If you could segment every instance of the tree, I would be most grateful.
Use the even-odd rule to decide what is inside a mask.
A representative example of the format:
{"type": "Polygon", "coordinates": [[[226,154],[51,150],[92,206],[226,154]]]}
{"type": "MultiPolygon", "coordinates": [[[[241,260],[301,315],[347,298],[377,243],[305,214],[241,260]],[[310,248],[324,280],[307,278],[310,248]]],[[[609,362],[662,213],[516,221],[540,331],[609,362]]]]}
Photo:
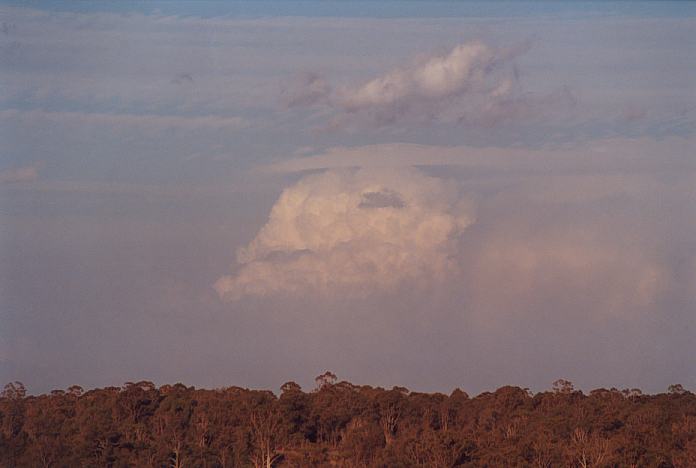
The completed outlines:
{"type": "Polygon", "coordinates": [[[23,383],[16,381],[5,385],[1,395],[2,397],[14,400],[21,399],[26,396],[26,388],[23,383]]]}
{"type": "Polygon", "coordinates": [[[252,440],[255,450],[252,462],[256,468],[271,468],[276,461],[282,456],[278,450],[282,437],[281,420],[279,412],[275,404],[268,408],[261,408],[253,411],[250,416],[250,420],[252,432],[252,440]]]}
{"type": "Polygon", "coordinates": [[[684,468],[696,466],[696,416],[685,416],[680,420],[672,425],[672,431],[675,441],[676,449],[672,457],[672,462],[676,468],[684,468]]]}
{"type": "Polygon", "coordinates": [[[480,466],[590,467],[633,466],[696,467],[696,395],[675,385],[670,393],[640,396],[636,390],[598,389],[586,396],[560,381],[556,386],[557,393],[542,392],[530,397],[524,389],[508,386],[470,398],[459,390],[450,395],[408,392],[398,386],[390,390],[335,381],[328,374],[320,389],[305,394],[293,381],[282,385],[280,398],[271,392],[232,387],[201,391],[181,384],[156,388],[148,382],[129,383],[124,386],[90,390],[76,397],[76,390],[52,392],[46,395],[28,396],[20,383],[8,385],[0,398],[0,466],[72,466],[243,467],[273,468],[307,466],[344,466],[350,468],[377,466],[429,467],[480,466]]]}
{"type": "Polygon", "coordinates": [[[683,385],[679,384],[673,384],[668,387],[668,393],[675,395],[682,395],[688,392],[684,389],[683,385]]]}
{"type": "Polygon", "coordinates": [[[571,447],[574,453],[575,460],[581,468],[588,468],[602,466],[606,463],[610,453],[608,440],[595,434],[590,434],[584,429],[580,428],[576,428],[571,435],[571,447]]]}
{"type": "Polygon", "coordinates": [[[284,393],[301,392],[301,386],[293,381],[291,381],[284,383],[280,388],[281,392],[284,393]]]}
{"type": "Polygon", "coordinates": [[[334,385],[337,380],[337,375],[329,371],[326,372],[316,377],[315,380],[317,387],[317,389],[321,389],[327,386],[334,385]]]}
{"type": "Polygon", "coordinates": [[[568,380],[563,379],[559,379],[553,382],[552,388],[555,393],[568,394],[574,392],[574,385],[568,380]]]}
{"type": "Polygon", "coordinates": [[[68,386],[67,393],[75,397],[80,397],[83,393],[84,391],[82,387],[78,385],[73,385],[69,387],[68,386]]]}
{"type": "Polygon", "coordinates": [[[392,390],[381,395],[378,400],[380,419],[380,425],[383,431],[384,437],[387,445],[392,445],[396,436],[402,412],[404,400],[404,395],[399,391],[392,390]]]}
{"type": "Polygon", "coordinates": [[[544,437],[539,440],[535,440],[532,444],[532,465],[536,468],[551,468],[553,465],[553,459],[552,448],[548,441],[548,437],[544,437]]]}
{"type": "Polygon", "coordinates": [[[621,394],[625,395],[623,396],[629,399],[633,399],[638,397],[642,395],[642,391],[640,389],[636,388],[628,389],[629,388],[622,390],[621,394]]]}

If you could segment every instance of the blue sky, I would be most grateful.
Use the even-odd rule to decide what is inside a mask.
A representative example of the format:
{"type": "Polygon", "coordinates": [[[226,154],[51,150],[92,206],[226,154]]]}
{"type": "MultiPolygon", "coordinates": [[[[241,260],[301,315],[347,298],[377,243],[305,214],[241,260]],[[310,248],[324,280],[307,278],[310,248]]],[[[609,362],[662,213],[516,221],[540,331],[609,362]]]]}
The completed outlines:
{"type": "Polygon", "coordinates": [[[446,391],[458,385],[471,393],[510,383],[541,390],[561,376],[584,388],[623,386],[658,391],[677,381],[694,388],[692,355],[696,294],[696,167],[693,159],[696,122],[694,2],[113,2],[4,2],[0,14],[0,380],[23,380],[36,393],[70,385],[116,385],[134,378],[208,386],[235,385],[276,388],[290,378],[305,385],[327,368],[354,382],[446,391]]]}
{"type": "Polygon", "coordinates": [[[167,15],[206,17],[232,16],[253,17],[291,16],[302,17],[365,17],[369,18],[440,17],[529,17],[541,15],[579,15],[668,16],[694,15],[694,5],[687,1],[637,2],[590,1],[543,2],[515,1],[495,1],[491,2],[469,1],[387,1],[380,2],[360,1],[260,1],[251,2],[237,1],[222,2],[216,1],[201,1],[103,2],[31,1],[27,2],[4,2],[18,6],[27,6],[54,11],[138,13],[151,14],[160,12],[167,15]]]}

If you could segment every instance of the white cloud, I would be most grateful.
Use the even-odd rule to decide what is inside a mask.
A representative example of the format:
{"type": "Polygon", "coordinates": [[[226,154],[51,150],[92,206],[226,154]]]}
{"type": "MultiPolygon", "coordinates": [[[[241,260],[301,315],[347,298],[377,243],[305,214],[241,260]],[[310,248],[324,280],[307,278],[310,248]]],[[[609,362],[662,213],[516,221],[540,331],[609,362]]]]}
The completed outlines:
{"type": "Polygon", "coordinates": [[[397,68],[357,86],[345,86],[334,89],[317,74],[309,74],[286,93],[289,106],[310,106],[320,104],[327,105],[339,114],[329,126],[342,126],[348,124],[390,125],[399,122],[416,122],[420,123],[438,121],[479,125],[489,125],[511,118],[525,118],[543,113],[547,109],[574,105],[575,99],[568,90],[543,96],[522,93],[518,83],[518,72],[513,63],[514,58],[529,47],[526,43],[517,48],[502,49],[492,47],[480,41],[469,41],[456,46],[446,54],[427,57],[408,67],[397,68]]]}
{"type": "Polygon", "coordinates": [[[411,68],[397,69],[374,79],[356,88],[346,88],[339,94],[341,105],[351,112],[372,107],[409,105],[411,100],[422,99],[428,101],[452,97],[467,92],[486,91],[492,95],[509,93],[512,88],[508,79],[491,87],[485,80],[500,60],[496,52],[485,44],[476,41],[458,45],[446,55],[432,57],[423,63],[411,68]],[[507,86],[506,91],[500,91],[504,82],[507,86]]]}
{"type": "Polygon", "coordinates": [[[426,176],[416,170],[398,171],[334,171],[308,176],[284,191],[272,209],[269,220],[249,245],[238,252],[239,268],[235,275],[221,277],[214,286],[220,296],[227,299],[237,299],[246,295],[266,295],[276,293],[300,294],[310,292],[322,294],[339,291],[352,295],[364,295],[374,291],[392,290],[405,283],[419,285],[441,281],[458,268],[454,258],[457,236],[474,221],[470,203],[460,200],[454,188],[439,179],[426,176]]]}

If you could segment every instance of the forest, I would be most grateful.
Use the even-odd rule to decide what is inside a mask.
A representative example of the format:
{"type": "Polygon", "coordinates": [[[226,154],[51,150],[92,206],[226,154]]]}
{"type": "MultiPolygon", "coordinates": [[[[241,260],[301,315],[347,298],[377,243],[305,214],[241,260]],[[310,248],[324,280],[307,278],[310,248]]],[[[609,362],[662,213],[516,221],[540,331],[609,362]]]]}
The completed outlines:
{"type": "Polygon", "coordinates": [[[450,394],[413,392],[401,387],[387,389],[338,381],[336,375],[328,371],[316,378],[316,388],[307,392],[294,382],[284,383],[278,392],[231,387],[208,390],[178,384],[157,386],[148,381],[126,383],[122,386],[85,390],[78,386],[41,395],[30,395],[20,382],[7,383],[0,398],[0,466],[5,467],[324,467],[616,467],[696,467],[696,396],[679,385],[671,385],[665,393],[647,395],[636,389],[596,389],[585,395],[566,380],[557,380],[549,390],[534,394],[527,389],[507,386],[472,397],[458,388],[450,394]]]}

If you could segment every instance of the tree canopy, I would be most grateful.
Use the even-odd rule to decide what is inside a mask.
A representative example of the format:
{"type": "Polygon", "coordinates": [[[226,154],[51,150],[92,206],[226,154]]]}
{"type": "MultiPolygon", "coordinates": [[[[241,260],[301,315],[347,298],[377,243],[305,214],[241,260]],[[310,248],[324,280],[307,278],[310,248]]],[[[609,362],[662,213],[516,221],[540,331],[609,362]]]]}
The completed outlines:
{"type": "Polygon", "coordinates": [[[683,468],[696,466],[696,396],[680,385],[672,385],[665,394],[645,395],[637,389],[595,389],[587,395],[575,389],[569,380],[557,380],[550,391],[533,394],[527,389],[509,386],[471,397],[458,388],[449,395],[412,392],[402,386],[386,389],[340,381],[329,371],[317,378],[317,388],[306,393],[296,382],[285,382],[278,396],[270,391],[230,387],[208,390],[179,384],[159,386],[144,381],[86,391],[77,385],[45,395],[29,395],[20,381],[6,385],[0,397],[0,466],[74,467],[78,466],[231,467],[439,467],[472,466],[597,467],[647,466],[683,468]]]}

